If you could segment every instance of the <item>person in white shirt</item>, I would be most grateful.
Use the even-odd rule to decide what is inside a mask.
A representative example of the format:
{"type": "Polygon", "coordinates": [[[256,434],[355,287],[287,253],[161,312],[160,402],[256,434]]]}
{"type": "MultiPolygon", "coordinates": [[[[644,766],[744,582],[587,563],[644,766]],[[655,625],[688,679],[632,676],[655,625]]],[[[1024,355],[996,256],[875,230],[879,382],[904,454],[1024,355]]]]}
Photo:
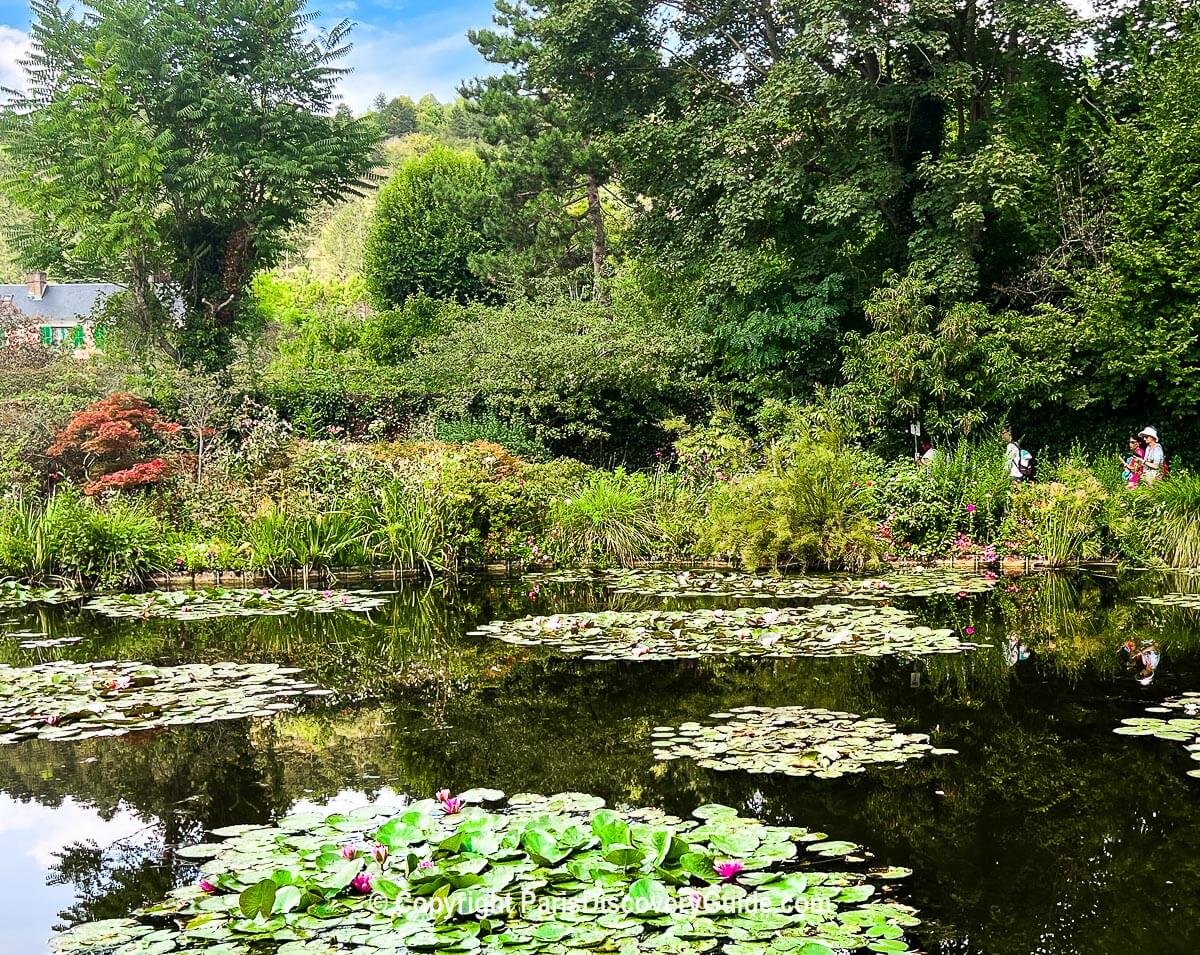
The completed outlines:
{"type": "Polygon", "coordinates": [[[1142,472],[1141,483],[1151,483],[1162,478],[1165,467],[1165,455],[1155,427],[1147,427],[1138,434],[1146,442],[1146,451],[1142,463],[1142,472]]]}
{"type": "Polygon", "coordinates": [[[1020,468],[1021,452],[1019,445],[1015,442],[1010,431],[1006,429],[1001,436],[1006,441],[1005,462],[1008,474],[1013,480],[1018,481],[1024,479],[1020,468]]]}

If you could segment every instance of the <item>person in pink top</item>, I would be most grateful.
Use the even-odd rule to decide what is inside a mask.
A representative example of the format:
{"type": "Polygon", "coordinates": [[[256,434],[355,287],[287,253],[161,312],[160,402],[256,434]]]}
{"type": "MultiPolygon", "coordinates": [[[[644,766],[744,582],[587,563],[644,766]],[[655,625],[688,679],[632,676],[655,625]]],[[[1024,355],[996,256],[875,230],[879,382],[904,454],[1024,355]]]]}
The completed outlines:
{"type": "Polygon", "coordinates": [[[1130,436],[1128,453],[1124,461],[1123,477],[1126,481],[1127,487],[1132,488],[1137,487],[1142,478],[1143,470],[1143,461],[1146,451],[1145,445],[1138,436],[1130,436]]]}

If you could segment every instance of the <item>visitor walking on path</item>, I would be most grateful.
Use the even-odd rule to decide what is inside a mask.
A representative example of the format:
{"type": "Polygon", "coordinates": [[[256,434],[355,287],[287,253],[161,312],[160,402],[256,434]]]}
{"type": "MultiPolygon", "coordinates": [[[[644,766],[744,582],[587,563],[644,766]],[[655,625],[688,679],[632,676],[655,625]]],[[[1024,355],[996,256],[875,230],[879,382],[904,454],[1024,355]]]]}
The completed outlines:
{"type": "Polygon", "coordinates": [[[1024,477],[1021,470],[1021,449],[1014,439],[1010,431],[1006,429],[1001,436],[1006,441],[1005,456],[1005,463],[1008,475],[1013,481],[1021,481],[1024,477]]]}
{"type": "Polygon", "coordinates": [[[1143,474],[1143,462],[1146,452],[1146,447],[1142,440],[1136,435],[1131,435],[1128,444],[1128,453],[1125,459],[1122,476],[1128,488],[1132,489],[1138,486],[1143,474]]]}
{"type": "Polygon", "coordinates": [[[1165,474],[1165,456],[1157,431],[1154,427],[1147,427],[1138,434],[1145,442],[1146,448],[1143,460],[1143,470],[1141,482],[1151,483],[1162,478],[1165,474]]]}

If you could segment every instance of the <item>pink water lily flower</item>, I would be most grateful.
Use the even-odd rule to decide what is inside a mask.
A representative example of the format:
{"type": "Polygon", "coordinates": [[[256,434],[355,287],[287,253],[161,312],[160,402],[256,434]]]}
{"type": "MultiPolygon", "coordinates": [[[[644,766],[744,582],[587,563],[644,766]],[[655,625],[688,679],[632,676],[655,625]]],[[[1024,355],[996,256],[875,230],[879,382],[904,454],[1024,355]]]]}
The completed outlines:
{"type": "Polygon", "coordinates": [[[447,788],[439,789],[435,794],[435,799],[440,802],[444,802],[452,797],[452,792],[447,788]]]}
{"type": "Polygon", "coordinates": [[[382,866],[386,861],[389,855],[389,851],[387,847],[380,843],[375,843],[371,849],[371,858],[377,863],[382,866]]]}
{"type": "Polygon", "coordinates": [[[333,596],[333,592],[330,590],[324,590],[321,595],[325,598],[329,598],[333,596]]]}
{"type": "Polygon", "coordinates": [[[371,877],[365,872],[360,873],[351,881],[350,886],[355,892],[366,895],[371,893],[372,889],[371,877]]]}
{"type": "Polygon", "coordinates": [[[744,864],[736,860],[727,860],[729,861],[719,862],[714,865],[714,869],[723,882],[732,882],[744,869],[744,864]]]}
{"type": "Polygon", "coordinates": [[[201,879],[198,884],[199,888],[204,892],[208,894],[212,894],[217,892],[217,886],[208,880],[206,879],[201,879]]]}
{"type": "Polygon", "coordinates": [[[688,902],[693,909],[701,909],[703,902],[703,898],[697,890],[693,889],[688,889],[683,893],[688,902]]]}
{"type": "Polygon", "coordinates": [[[460,798],[452,797],[442,801],[442,808],[445,815],[454,815],[458,813],[464,808],[464,803],[460,798]]]}
{"type": "Polygon", "coordinates": [[[434,868],[434,863],[431,858],[427,858],[420,861],[417,868],[421,870],[426,870],[434,868]]]}
{"type": "Polygon", "coordinates": [[[778,621],[781,613],[779,609],[772,609],[763,614],[762,619],[763,622],[768,625],[773,625],[778,621]]]}
{"type": "Polygon", "coordinates": [[[358,857],[359,853],[358,847],[354,845],[348,844],[342,847],[341,852],[343,859],[348,860],[352,860],[358,857]]]}

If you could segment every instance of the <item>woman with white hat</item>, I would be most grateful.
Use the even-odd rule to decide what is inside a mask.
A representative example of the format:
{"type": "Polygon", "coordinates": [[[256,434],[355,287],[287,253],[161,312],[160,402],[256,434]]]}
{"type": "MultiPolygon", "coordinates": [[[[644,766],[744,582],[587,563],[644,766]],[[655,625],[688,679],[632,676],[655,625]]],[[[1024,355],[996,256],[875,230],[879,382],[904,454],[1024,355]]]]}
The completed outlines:
{"type": "Polygon", "coordinates": [[[1142,464],[1143,470],[1141,482],[1150,483],[1160,479],[1163,475],[1165,459],[1164,451],[1159,441],[1158,433],[1154,427],[1147,427],[1139,433],[1139,437],[1145,440],[1146,450],[1142,464]]]}

